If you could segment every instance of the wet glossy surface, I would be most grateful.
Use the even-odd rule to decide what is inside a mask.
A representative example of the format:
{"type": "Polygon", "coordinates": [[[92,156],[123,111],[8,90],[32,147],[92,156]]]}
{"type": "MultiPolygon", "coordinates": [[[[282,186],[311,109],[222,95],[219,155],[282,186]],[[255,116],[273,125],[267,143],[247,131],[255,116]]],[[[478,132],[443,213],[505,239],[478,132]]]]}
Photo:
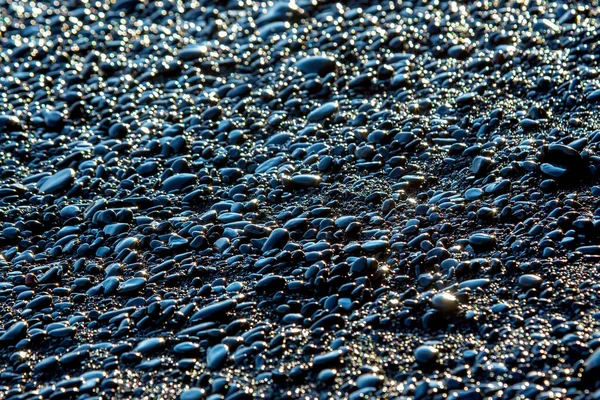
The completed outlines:
{"type": "Polygon", "coordinates": [[[291,398],[513,399],[594,398],[600,369],[598,293],[600,250],[599,122],[598,11],[586,2],[466,2],[186,1],[115,0],[100,2],[54,1],[16,2],[0,7],[0,392],[5,399],[112,398],[218,399],[291,398]]]}

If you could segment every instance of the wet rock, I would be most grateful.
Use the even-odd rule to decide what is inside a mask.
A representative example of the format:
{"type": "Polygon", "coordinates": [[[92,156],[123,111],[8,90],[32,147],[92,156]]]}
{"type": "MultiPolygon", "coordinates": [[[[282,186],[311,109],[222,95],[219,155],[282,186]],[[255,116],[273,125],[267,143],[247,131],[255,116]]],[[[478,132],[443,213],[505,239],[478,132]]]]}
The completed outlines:
{"type": "Polygon", "coordinates": [[[327,353],[315,356],[313,360],[313,366],[319,369],[323,368],[327,366],[334,365],[338,364],[341,360],[343,354],[341,350],[334,350],[327,353]]]}
{"type": "Polygon", "coordinates": [[[8,345],[13,344],[24,338],[27,334],[28,326],[27,322],[23,321],[19,321],[11,325],[0,337],[0,343],[3,347],[8,345]]]}
{"type": "Polygon", "coordinates": [[[308,122],[320,122],[332,116],[338,111],[339,107],[337,103],[330,102],[322,105],[309,113],[307,117],[308,122]]]}
{"type": "Polygon", "coordinates": [[[539,276],[531,274],[525,274],[525,275],[520,276],[518,281],[520,286],[524,288],[531,288],[540,286],[543,281],[539,276]]]}
{"type": "Polygon", "coordinates": [[[183,174],[178,174],[170,177],[165,180],[162,185],[162,189],[166,192],[171,192],[185,188],[192,185],[196,184],[198,179],[195,175],[187,173],[181,173],[183,174]]]}
{"type": "Polygon", "coordinates": [[[194,61],[199,60],[207,54],[208,50],[206,46],[195,44],[189,45],[182,49],[178,53],[178,58],[183,61],[194,61]]]}
{"type": "Polygon", "coordinates": [[[262,292],[271,293],[276,291],[283,290],[287,287],[287,281],[282,276],[276,275],[269,275],[259,280],[255,286],[255,290],[258,292],[262,292]]]}
{"type": "Polygon", "coordinates": [[[235,300],[228,299],[223,301],[212,304],[204,307],[194,314],[191,318],[192,321],[201,321],[208,320],[206,321],[216,320],[224,318],[227,313],[228,312],[234,309],[237,303],[235,300]]]}
{"type": "Polygon", "coordinates": [[[428,345],[422,345],[417,348],[414,353],[415,359],[418,363],[427,365],[433,363],[437,361],[439,357],[439,352],[436,347],[428,345]]]}
{"type": "Polygon", "coordinates": [[[23,129],[21,121],[16,116],[3,114],[0,117],[0,132],[12,132],[19,131],[23,129]]]}
{"type": "Polygon", "coordinates": [[[272,231],[264,245],[263,244],[262,251],[265,252],[274,249],[281,249],[288,243],[289,237],[289,233],[286,229],[278,228],[272,231]]]}
{"type": "Polygon", "coordinates": [[[458,311],[459,307],[459,303],[455,296],[449,293],[439,293],[434,295],[432,299],[432,303],[433,307],[442,312],[448,313],[452,313],[458,311]]]}
{"type": "Polygon", "coordinates": [[[315,73],[321,76],[324,76],[329,73],[336,71],[336,64],[335,60],[329,57],[321,56],[313,56],[311,57],[307,57],[299,60],[296,64],[297,69],[305,74],[315,73]]]}
{"type": "Polygon", "coordinates": [[[207,364],[208,368],[213,369],[220,369],[225,363],[229,354],[229,349],[227,345],[219,344],[208,350],[207,355],[207,364]]]}
{"type": "Polygon", "coordinates": [[[181,400],[200,400],[205,398],[205,392],[206,391],[201,388],[191,388],[182,392],[179,398],[181,400]]]}
{"type": "Polygon", "coordinates": [[[155,353],[164,349],[166,343],[164,338],[150,338],[142,341],[136,345],[134,351],[140,353],[144,355],[155,353]]]}
{"type": "Polygon", "coordinates": [[[372,374],[363,374],[356,379],[356,384],[359,389],[363,389],[369,387],[377,388],[383,384],[384,378],[383,376],[372,374]]]}
{"type": "Polygon", "coordinates": [[[481,233],[477,233],[470,236],[469,240],[469,244],[476,250],[481,251],[488,250],[494,247],[496,243],[496,238],[492,235],[481,233]]]}
{"type": "Polygon", "coordinates": [[[304,189],[318,187],[321,181],[321,177],[317,175],[303,174],[301,175],[297,175],[292,177],[286,184],[290,187],[294,189],[304,189]]]}
{"type": "Polygon", "coordinates": [[[144,289],[146,285],[147,281],[145,278],[137,277],[139,278],[132,278],[120,284],[118,288],[118,294],[123,295],[132,295],[137,293],[144,289]]]}
{"type": "Polygon", "coordinates": [[[45,193],[51,194],[55,194],[63,192],[70,188],[74,181],[76,173],[72,168],[68,168],[59,171],[54,174],[43,181],[39,187],[40,192],[45,193]]]}
{"type": "Polygon", "coordinates": [[[54,373],[59,366],[59,360],[57,356],[50,356],[45,358],[39,362],[34,366],[34,371],[40,373],[54,373]]]}
{"type": "Polygon", "coordinates": [[[490,158],[486,157],[478,156],[473,160],[472,167],[472,172],[477,176],[481,176],[485,174],[489,171],[493,164],[493,162],[490,158]]]}

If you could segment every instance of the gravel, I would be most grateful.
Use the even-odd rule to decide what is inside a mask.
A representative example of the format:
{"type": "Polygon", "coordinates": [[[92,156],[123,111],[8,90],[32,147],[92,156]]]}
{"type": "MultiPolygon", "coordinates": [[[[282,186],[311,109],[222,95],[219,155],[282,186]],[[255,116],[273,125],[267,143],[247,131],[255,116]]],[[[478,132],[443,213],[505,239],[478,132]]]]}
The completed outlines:
{"type": "Polygon", "coordinates": [[[235,400],[256,398],[545,399],[598,398],[600,362],[600,269],[600,156],[598,10],[587,2],[328,2],[315,0],[237,1],[177,1],[115,0],[97,2],[63,1],[12,2],[0,8],[0,207],[0,399],[60,399],[141,398],[235,400]]]}

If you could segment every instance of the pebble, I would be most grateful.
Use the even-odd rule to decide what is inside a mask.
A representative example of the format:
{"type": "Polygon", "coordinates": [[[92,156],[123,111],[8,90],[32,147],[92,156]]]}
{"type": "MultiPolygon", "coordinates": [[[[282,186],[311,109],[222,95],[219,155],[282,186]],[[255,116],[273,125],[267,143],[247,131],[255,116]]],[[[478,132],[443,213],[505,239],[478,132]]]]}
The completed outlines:
{"type": "Polygon", "coordinates": [[[200,400],[204,398],[205,398],[205,390],[201,388],[190,388],[181,393],[180,398],[180,400],[200,400]]]}
{"type": "Polygon", "coordinates": [[[168,178],[163,182],[162,187],[163,191],[167,192],[171,192],[182,189],[189,186],[197,184],[197,178],[195,175],[187,173],[183,173],[172,176],[168,178]]]}
{"type": "Polygon", "coordinates": [[[530,288],[537,287],[541,285],[543,281],[542,278],[536,275],[530,274],[527,274],[520,276],[518,281],[520,285],[524,288],[530,288]]]}
{"type": "Polygon", "coordinates": [[[434,295],[432,299],[432,303],[433,307],[442,312],[448,313],[452,313],[458,311],[459,305],[457,298],[453,295],[449,293],[439,293],[434,295]]]}
{"type": "Polygon", "coordinates": [[[488,250],[492,248],[496,243],[496,239],[494,235],[492,235],[481,233],[477,233],[472,235],[471,235],[469,239],[469,243],[474,249],[479,250],[488,250]]]}
{"type": "Polygon", "coordinates": [[[369,387],[378,387],[382,385],[384,381],[384,377],[379,375],[371,374],[363,374],[356,379],[356,384],[359,389],[363,389],[369,387]]]}
{"type": "Polygon", "coordinates": [[[227,312],[235,308],[236,304],[235,300],[228,299],[223,301],[212,304],[204,307],[194,314],[191,318],[192,321],[212,320],[219,319],[225,316],[227,312]]]}
{"type": "Polygon", "coordinates": [[[308,57],[299,60],[296,64],[297,69],[305,74],[312,74],[314,73],[323,76],[327,75],[328,73],[335,72],[337,68],[335,60],[332,58],[324,56],[314,56],[308,57]]]}
{"type": "Polygon", "coordinates": [[[262,247],[262,251],[265,252],[275,249],[281,249],[288,243],[289,239],[289,232],[285,229],[281,228],[277,228],[272,231],[269,236],[267,240],[262,247]]]}
{"type": "Polygon", "coordinates": [[[481,189],[477,188],[469,188],[465,193],[465,198],[468,200],[475,200],[479,198],[483,195],[483,191],[481,189]]]}
{"type": "Polygon", "coordinates": [[[27,322],[23,321],[18,321],[10,326],[0,337],[0,343],[4,346],[15,343],[20,340],[24,338],[27,334],[28,326],[27,322]]]}
{"type": "Polygon", "coordinates": [[[330,102],[322,105],[309,113],[307,117],[308,122],[320,122],[332,116],[338,111],[339,107],[337,103],[330,102]]]}
{"type": "Polygon", "coordinates": [[[304,174],[300,175],[296,175],[291,178],[291,186],[298,189],[302,189],[318,187],[321,182],[321,177],[317,175],[304,174]]]}
{"type": "Polygon", "coordinates": [[[148,338],[138,343],[134,349],[135,352],[138,352],[144,355],[151,354],[161,350],[165,347],[165,343],[166,343],[164,338],[148,338]]]}
{"type": "Polygon", "coordinates": [[[207,351],[207,364],[208,368],[213,369],[220,369],[225,363],[229,354],[229,349],[227,345],[223,344],[218,344],[207,351]]]}
{"type": "Polygon", "coordinates": [[[49,177],[43,181],[39,187],[40,192],[50,194],[57,194],[62,192],[70,188],[73,183],[75,179],[76,173],[72,168],[68,168],[59,171],[49,177]]]}
{"type": "Polygon", "coordinates": [[[422,345],[417,347],[414,354],[415,358],[418,363],[426,365],[433,363],[437,361],[439,357],[439,352],[437,348],[433,346],[427,345],[422,345]]]}
{"type": "Polygon", "coordinates": [[[118,288],[118,294],[123,295],[130,295],[135,294],[142,290],[146,286],[147,280],[144,278],[139,277],[137,278],[132,278],[120,284],[118,288]]]}
{"type": "Polygon", "coordinates": [[[263,292],[270,293],[281,290],[285,289],[287,286],[287,282],[284,277],[277,275],[268,275],[258,281],[255,286],[255,290],[259,292],[263,292]]]}
{"type": "Polygon", "coordinates": [[[600,349],[596,349],[585,361],[584,377],[590,380],[597,381],[597,373],[600,367],[600,349]]]}

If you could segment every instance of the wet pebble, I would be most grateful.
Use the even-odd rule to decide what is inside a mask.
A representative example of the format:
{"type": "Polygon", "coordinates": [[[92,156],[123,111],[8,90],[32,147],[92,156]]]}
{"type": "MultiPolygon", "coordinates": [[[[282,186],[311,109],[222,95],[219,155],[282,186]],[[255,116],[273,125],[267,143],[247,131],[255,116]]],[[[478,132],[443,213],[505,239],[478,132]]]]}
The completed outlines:
{"type": "Polygon", "coordinates": [[[227,345],[222,344],[218,344],[207,351],[207,364],[208,368],[213,369],[220,369],[225,363],[229,354],[229,349],[227,345]]]}
{"type": "Polygon", "coordinates": [[[73,183],[76,175],[76,172],[72,169],[68,168],[59,171],[44,180],[39,187],[40,192],[45,193],[52,194],[56,194],[64,191],[70,187],[73,183]]]}

